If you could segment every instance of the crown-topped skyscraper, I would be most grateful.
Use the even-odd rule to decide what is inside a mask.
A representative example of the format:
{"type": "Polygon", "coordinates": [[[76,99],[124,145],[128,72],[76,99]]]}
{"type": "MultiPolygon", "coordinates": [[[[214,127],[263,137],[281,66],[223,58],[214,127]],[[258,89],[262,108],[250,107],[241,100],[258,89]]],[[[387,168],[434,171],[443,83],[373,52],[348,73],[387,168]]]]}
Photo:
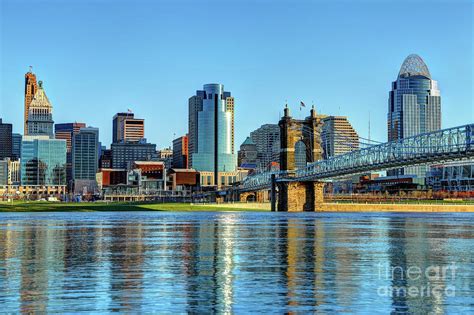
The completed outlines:
{"type": "Polygon", "coordinates": [[[54,122],[52,118],[52,106],[43,88],[42,81],[39,81],[38,87],[34,96],[28,107],[28,114],[26,115],[27,119],[26,123],[27,127],[27,135],[46,135],[50,137],[50,138],[54,138],[54,134],[53,129],[54,122]]]}
{"type": "MultiPolygon", "coordinates": [[[[437,81],[433,80],[427,66],[421,57],[415,54],[410,54],[404,61],[401,67],[396,81],[392,82],[392,89],[389,94],[388,111],[388,141],[394,141],[423,133],[435,131],[441,129],[441,99],[437,81]]],[[[424,166],[417,166],[389,171],[388,175],[417,175],[420,179],[425,177],[427,168],[424,166]]]]}

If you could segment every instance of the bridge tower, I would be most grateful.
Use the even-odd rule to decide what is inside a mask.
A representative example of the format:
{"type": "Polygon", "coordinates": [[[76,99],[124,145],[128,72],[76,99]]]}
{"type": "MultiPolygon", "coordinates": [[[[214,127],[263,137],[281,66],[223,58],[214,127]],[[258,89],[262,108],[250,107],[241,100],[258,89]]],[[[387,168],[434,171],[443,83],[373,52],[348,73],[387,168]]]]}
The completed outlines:
{"type": "MultiPolygon", "coordinates": [[[[278,211],[315,211],[318,205],[323,202],[323,183],[311,181],[293,181],[291,178],[294,174],[300,161],[297,161],[296,151],[298,146],[301,148],[304,144],[305,159],[304,157],[304,164],[322,159],[321,132],[324,116],[317,114],[313,106],[308,117],[303,120],[298,120],[291,117],[287,106],[284,110],[284,115],[279,122],[280,132],[280,171],[288,171],[288,178],[272,183],[273,189],[277,184],[278,188],[278,211]]],[[[273,195],[272,202],[276,201],[273,195]]],[[[271,209],[275,209],[274,204],[271,209]]]]}

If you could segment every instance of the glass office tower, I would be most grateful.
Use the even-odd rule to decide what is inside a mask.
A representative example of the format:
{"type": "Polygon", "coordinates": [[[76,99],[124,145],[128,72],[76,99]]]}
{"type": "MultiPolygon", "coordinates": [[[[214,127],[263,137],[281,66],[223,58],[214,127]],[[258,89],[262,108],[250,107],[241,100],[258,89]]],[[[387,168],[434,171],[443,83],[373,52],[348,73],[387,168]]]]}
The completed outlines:
{"type": "Polygon", "coordinates": [[[46,136],[24,136],[22,141],[21,158],[21,184],[24,186],[31,186],[35,185],[50,186],[66,185],[66,140],[52,139],[46,136]]]}
{"type": "MultiPolygon", "coordinates": [[[[388,111],[388,141],[393,141],[423,133],[434,131],[441,129],[441,99],[437,81],[431,79],[431,75],[427,67],[422,58],[417,55],[412,54],[407,57],[403,63],[400,70],[396,81],[392,82],[392,89],[389,94],[388,111]]],[[[414,175],[423,180],[426,175],[427,166],[417,166],[388,171],[388,175],[414,175]]]]}
{"type": "Polygon", "coordinates": [[[98,167],[99,132],[99,128],[86,127],[88,128],[81,128],[79,132],[73,135],[72,142],[72,160],[73,180],[90,180],[95,181],[98,167]]]}
{"type": "Polygon", "coordinates": [[[223,84],[207,84],[202,91],[198,91],[197,95],[201,95],[202,101],[202,110],[197,112],[197,126],[196,131],[197,139],[194,150],[192,160],[192,167],[199,171],[226,172],[235,171],[237,160],[233,150],[234,142],[233,120],[234,116],[234,101],[229,91],[225,93],[223,84]]]}

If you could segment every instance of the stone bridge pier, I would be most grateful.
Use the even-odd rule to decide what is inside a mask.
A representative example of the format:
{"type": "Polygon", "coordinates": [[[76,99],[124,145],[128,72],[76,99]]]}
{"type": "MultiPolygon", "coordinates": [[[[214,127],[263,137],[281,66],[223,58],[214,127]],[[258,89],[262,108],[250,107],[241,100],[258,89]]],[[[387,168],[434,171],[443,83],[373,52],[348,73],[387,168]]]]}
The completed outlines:
{"type": "Polygon", "coordinates": [[[287,181],[276,182],[278,189],[278,200],[272,201],[272,203],[278,201],[278,207],[272,204],[272,210],[287,212],[316,211],[321,207],[324,201],[323,191],[324,183],[320,182],[309,182],[287,181]]]}
{"type": "Polygon", "coordinates": [[[280,132],[280,169],[287,172],[287,179],[275,181],[275,177],[272,177],[272,195],[275,196],[274,192],[278,189],[277,198],[272,198],[272,200],[278,200],[278,208],[272,201],[272,211],[288,211],[292,212],[301,211],[315,211],[320,207],[323,202],[323,188],[324,184],[321,182],[292,180],[291,177],[295,177],[294,172],[299,168],[304,167],[307,163],[311,163],[322,159],[321,135],[324,115],[317,115],[314,107],[310,110],[310,115],[303,120],[294,119],[290,115],[289,109],[285,106],[284,115],[279,122],[280,132]]]}

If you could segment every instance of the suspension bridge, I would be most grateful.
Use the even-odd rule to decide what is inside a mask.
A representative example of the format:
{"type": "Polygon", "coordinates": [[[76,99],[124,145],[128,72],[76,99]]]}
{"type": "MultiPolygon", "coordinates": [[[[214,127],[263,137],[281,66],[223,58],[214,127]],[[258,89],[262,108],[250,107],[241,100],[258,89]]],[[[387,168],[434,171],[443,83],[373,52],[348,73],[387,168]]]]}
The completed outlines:
{"type": "Polygon", "coordinates": [[[313,109],[310,116],[303,120],[295,120],[289,116],[289,112],[285,109],[285,115],[279,122],[281,132],[280,171],[266,172],[247,177],[238,188],[240,193],[247,193],[265,190],[271,190],[272,210],[276,210],[276,202],[278,199],[278,211],[314,211],[318,203],[323,203],[323,181],[340,177],[375,171],[379,171],[403,167],[469,159],[474,157],[474,124],[470,124],[417,135],[390,142],[373,145],[362,142],[366,147],[323,160],[320,135],[322,122],[313,109]],[[295,168],[295,144],[301,140],[306,146],[307,159],[311,161],[301,168],[295,168]]]}

